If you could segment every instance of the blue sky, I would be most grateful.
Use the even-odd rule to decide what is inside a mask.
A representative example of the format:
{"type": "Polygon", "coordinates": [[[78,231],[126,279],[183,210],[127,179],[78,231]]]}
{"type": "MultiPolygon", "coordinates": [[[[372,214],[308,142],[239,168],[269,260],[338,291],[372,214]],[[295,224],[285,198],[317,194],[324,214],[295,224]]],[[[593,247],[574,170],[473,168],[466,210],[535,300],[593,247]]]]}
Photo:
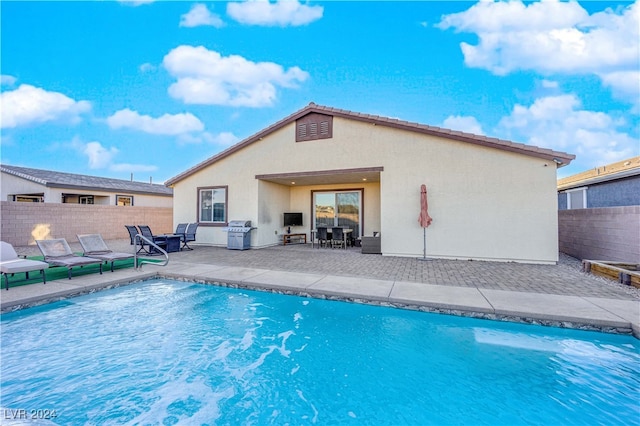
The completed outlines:
{"type": "Polygon", "coordinates": [[[559,178],[640,154],[640,2],[464,2],[298,1],[286,0],[278,2],[96,1],[1,1],[1,162],[6,164],[117,178],[160,183],[311,103],[470,132],[576,154],[573,164],[558,170],[559,178]]]}

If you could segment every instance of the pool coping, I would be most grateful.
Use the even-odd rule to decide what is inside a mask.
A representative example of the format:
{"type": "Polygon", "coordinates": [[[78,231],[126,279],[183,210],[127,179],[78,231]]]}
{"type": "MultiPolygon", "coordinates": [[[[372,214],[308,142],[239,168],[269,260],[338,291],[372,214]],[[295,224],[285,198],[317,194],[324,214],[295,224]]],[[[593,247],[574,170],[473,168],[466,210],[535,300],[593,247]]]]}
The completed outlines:
{"type": "Polygon", "coordinates": [[[98,291],[155,278],[163,278],[310,297],[370,304],[461,316],[621,334],[631,334],[640,340],[640,301],[598,298],[488,289],[473,287],[456,287],[413,282],[376,279],[228,266],[174,262],[164,267],[149,264],[140,269],[125,269],[108,272],[78,276],[70,280],[65,279],[50,281],[45,284],[31,284],[2,290],[0,297],[0,312],[4,313],[98,291]]]}

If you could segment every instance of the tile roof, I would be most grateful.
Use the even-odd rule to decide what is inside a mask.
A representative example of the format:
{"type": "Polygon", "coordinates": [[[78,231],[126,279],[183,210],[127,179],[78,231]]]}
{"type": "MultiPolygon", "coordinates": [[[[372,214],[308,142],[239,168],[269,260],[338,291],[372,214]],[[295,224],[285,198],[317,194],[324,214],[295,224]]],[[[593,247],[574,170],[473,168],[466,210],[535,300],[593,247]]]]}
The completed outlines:
{"type": "Polygon", "coordinates": [[[173,190],[163,185],[92,176],[53,171],[6,165],[0,165],[0,171],[15,176],[49,187],[74,189],[95,190],[144,194],[163,196],[173,196],[173,190]]]}
{"type": "Polygon", "coordinates": [[[591,184],[619,179],[631,176],[635,176],[640,174],[640,156],[636,156],[628,159],[595,168],[560,179],[557,182],[558,190],[564,190],[591,184]]]}
{"type": "Polygon", "coordinates": [[[240,142],[198,164],[165,182],[168,187],[206,167],[263,138],[273,132],[310,113],[318,113],[395,128],[441,137],[528,155],[554,161],[561,166],[567,165],[574,159],[575,155],[529,145],[437,127],[398,119],[356,112],[330,107],[318,105],[311,101],[307,106],[240,142]]]}

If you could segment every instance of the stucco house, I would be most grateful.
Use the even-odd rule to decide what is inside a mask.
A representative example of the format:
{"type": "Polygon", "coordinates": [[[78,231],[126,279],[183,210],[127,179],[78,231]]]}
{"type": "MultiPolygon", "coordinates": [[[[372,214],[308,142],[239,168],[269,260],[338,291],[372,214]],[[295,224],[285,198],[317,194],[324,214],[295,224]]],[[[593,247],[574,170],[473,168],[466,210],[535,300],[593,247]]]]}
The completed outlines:
{"type": "Polygon", "coordinates": [[[567,153],[395,119],[310,104],[220,153],[166,181],[174,190],[174,222],[199,222],[198,242],[221,246],[227,245],[226,224],[233,220],[250,220],[255,228],[251,233],[251,248],[277,245],[288,230],[284,225],[284,213],[302,213],[303,223],[290,231],[310,235],[318,222],[349,226],[357,237],[380,233],[382,255],[421,257],[426,241],[426,255],[434,258],[556,263],[558,258],[556,172],[558,167],[570,163],[575,157],[567,153]],[[422,183],[428,187],[429,214],[434,220],[424,235],[418,221],[422,183]]]}
{"type": "Polygon", "coordinates": [[[558,180],[558,205],[560,210],[640,205],[640,155],[625,160],[598,167],[558,180]]]}
{"type": "Polygon", "coordinates": [[[558,194],[559,242],[560,251],[580,259],[640,263],[640,155],[625,160],[598,167],[558,180],[557,190],[558,194]]]}
{"type": "Polygon", "coordinates": [[[159,207],[172,207],[173,201],[173,190],[164,185],[68,173],[7,165],[0,165],[1,181],[1,189],[0,200],[5,201],[59,203],[108,205],[117,206],[159,207]]]}

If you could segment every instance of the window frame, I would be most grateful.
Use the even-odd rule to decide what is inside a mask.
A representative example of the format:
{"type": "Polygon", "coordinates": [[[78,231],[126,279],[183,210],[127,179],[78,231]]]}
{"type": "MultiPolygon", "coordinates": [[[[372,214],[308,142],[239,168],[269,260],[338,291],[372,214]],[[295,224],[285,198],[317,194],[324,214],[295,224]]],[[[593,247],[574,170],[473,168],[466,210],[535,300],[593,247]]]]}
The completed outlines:
{"type": "Polygon", "coordinates": [[[79,194],[78,197],[78,204],[87,205],[95,205],[95,199],[94,195],[87,195],[79,194]]]}
{"type": "Polygon", "coordinates": [[[221,227],[228,225],[228,185],[219,185],[217,186],[213,186],[197,187],[197,220],[198,224],[202,226],[221,227]],[[201,215],[201,207],[202,193],[205,191],[211,191],[212,193],[211,195],[213,200],[213,191],[216,190],[224,190],[224,216],[223,221],[213,221],[213,215],[214,211],[213,204],[211,209],[212,217],[212,221],[203,221],[201,215]]]}
{"type": "Polygon", "coordinates": [[[587,191],[588,187],[581,187],[579,188],[575,188],[565,191],[567,198],[567,210],[580,209],[587,209],[587,191]],[[573,193],[577,193],[582,192],[582,206],[572,206],[572,197],[573,193]]]}
{"type": "Polygon", "coordinates": [[[133,195],[129,195],[117,194],[115,196],[115,204],[116,206],[120,206],[119,202],[119,198],[126,198],[130,199],[130,204],[128,205],[124,204],[121,206],[134,206],[134,197],[133,195]]]}

